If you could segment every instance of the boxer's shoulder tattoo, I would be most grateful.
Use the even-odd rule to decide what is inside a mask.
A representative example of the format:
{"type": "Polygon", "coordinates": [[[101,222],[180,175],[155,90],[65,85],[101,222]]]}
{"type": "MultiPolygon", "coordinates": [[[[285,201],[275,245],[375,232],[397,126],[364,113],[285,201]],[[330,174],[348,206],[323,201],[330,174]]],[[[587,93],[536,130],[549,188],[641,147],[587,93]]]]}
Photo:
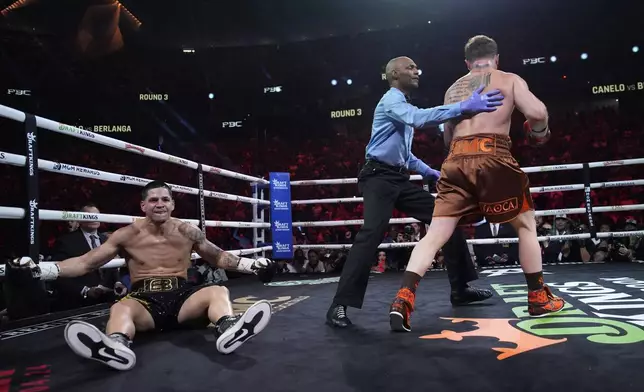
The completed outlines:
{"type": "Polygon", "coordinates": [[[445,95],[445,104],[457,103],[466,99],[478,88],[482,85],[489,86],[491,79],[491,73],[483,73],[479,74],[469,75],[458,80],[448,89],[445,95]]]}
{"type": "Polygon", "coordinates": [[[226,269],[232,269],[236,268],[240,260],[239,257],[225,251],[207,240],[205,233],[196,227],[184,222],[180,225],[178,229],[180,233],[195,243],[196,247],[194,248],[199,255],[209,262],[216,265],[218,267],[226,269]]]}
{"type": "Polygon", "coordinates": [[[206,239],[205,233],[204,233],[198,228],[187,223],[183,222],[178,226],[178,231],[187,238],[196,243],[203,243],[206,239]]]}

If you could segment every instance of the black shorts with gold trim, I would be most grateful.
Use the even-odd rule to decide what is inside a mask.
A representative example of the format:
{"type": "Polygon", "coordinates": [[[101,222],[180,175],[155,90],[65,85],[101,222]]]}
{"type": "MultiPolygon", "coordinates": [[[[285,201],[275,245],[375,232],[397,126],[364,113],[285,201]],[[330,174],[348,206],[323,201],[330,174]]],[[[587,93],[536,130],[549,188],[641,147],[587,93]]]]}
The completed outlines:
{"type": "MultiPolygon", "coordinates": [[[[206,287],[212,286],[214,284],[197,285],[186,280],[180,277],[156,277],[152,278],[147,278],[133,283],[131,292],[120,301],[131,299],[142,304],[151,315],[154,321],[155,326],[155,330],[162,331],[174,329],[179,327],[178,316],[181,307],[190,296],[199,290],[206,287]]],[[[203,319],[193,320],[200,326],[207,326],[209,322],[206,311],[204,311],[203,319]]],[[[192,326],[196,326],[196,323],[186,323],[186,325],[192,326]]]]}

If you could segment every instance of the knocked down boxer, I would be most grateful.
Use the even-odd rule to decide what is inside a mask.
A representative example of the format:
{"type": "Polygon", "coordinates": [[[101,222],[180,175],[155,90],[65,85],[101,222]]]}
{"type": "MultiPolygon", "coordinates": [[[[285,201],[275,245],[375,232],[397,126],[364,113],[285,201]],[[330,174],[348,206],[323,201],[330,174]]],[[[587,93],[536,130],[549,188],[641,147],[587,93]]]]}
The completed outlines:
{"type": "Polygon", "coordinates": [[[553,295],[543,280],[541,251],[537,236],[533,202],[530,194],[528,178],[511,154],[509,132],[512,113],[515,105],[526,117],[529,137],[538,144],[544,144],[550,136],[547,110],[544,104],[531,93],[525,81],[517,75],[498,71],[498,51],[495,41],[485,36],[476,36],[469,40],[465,48],[466,63],[470,72],[455,82],[446,92],[445,104],[459,102],[488,88],[500,90],[504,96],[504,105],[491,112],[451,121],[445,124],[444,137],[446,145],[450,147],[449,155],[443,165],[437,187],[438,194],[435,205],[434,217],[427,233],[414,248],[401,287],[390,309],[390,326],[393,331],[411,331],[410,317],[414,307],[416,289],[420,280],[430,266],[437,252],[446,242],[459,224],[470,224],[480,221],[483,216],[491,223],[510,223],[519,235],[519,258],[528,286],[528,311],[531,316],[542,316],[561,311],[565,301],[553,295]]]}
{"type": "Polygon", "coordinates": [[[82,256],[68,259],[40,269],[43,279],[81,276],[104,265],[120,253],[126,258],[131,276],[132,292],[112,306],[105,334],[93,325],[80,321],[72,321],[65,328],[65,339],[74,352],[83,357],[101,362],[119,370],[129,370],[136,364],[136,357],[130,346],[136,332],[172,330],[184,326],[206,326],[212,321],[217,338],[216,347],[219,352],[227,354],[232,352],[264,329],[271,318],[272,308],[268,301],[260,301],[252,305],[244,314],[234,316],[228,290],[224,287],[208,284],[196,286],[186,280],[193,250],[209,263],[217,267],[251,274],[269,267],[272,262],[264,258],[257,259],[243,258],[227,253],[207,240],[204,233],[196,227],[171,217],[174,205],[170,187],[163,182],[153,181],[145,186],[142,192],[141,210],[145,213],[145,218],[114,232],[105,243],[82,256]]]}

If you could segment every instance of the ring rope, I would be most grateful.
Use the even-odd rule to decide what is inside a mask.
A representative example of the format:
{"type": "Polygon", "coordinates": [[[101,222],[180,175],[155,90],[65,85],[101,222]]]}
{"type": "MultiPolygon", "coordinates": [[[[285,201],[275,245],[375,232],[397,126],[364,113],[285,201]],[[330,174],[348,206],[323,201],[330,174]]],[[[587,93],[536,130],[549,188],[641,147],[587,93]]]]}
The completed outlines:
{"type": "MultiPolygon", "coordinates": [[[[303,200],[293,200],[291,204],[296,205],[334,203],[360,203],[364,201],[364,198],[355,196],[357,197],[341,198],[313,199],[303,200]]],[[[569,185],[546,186],[542,187],[530,187],[530,193],[543,193],[563,191],[584,190],[584,184],[573,184],[569,185]]],[[[595,183],[591,183],[591,189],[597,189],[617,187],[625,187],[640,186],[644,185],[644,179],[640,180],[634,180],[618,181],[595,183]]],[[[436,192],[431,194],[436,197],[436,192]]]]}
{"type": "MultiPolygon", "coordinates": [[[[357,178],[343,178],[341,179],[305,180],[291,181],[291,186],[329,185],[348,184],[352,184],[357,183],[357,178]]],[[[521,169],[526,173],[533,173],[559,171],[574,170],[579,170],[583,169],[583,163],[573,164],[555,165],[528,167],[521,169]]],[[[634,158],[636,159],[631,159],[612,161],[588,162],[589,168],[625,166],[644,164],[644,158],[634,158]]],[[[411,181],[419,180],[423,180],[422,176],[418,175],[409,176],[411,181]]]]}
{"type": "MultiPolygon", "coordinates": [[[[271,245],[262,247],[246,249],[230,250],[225,252],[240,256],[259,253],[263,251],[268,251],[272,249],[271,245]]],[[[115,258],[110,261],[104,265],[100,267],[100,269],[117,268],[126,266],[126,262],[124,258],[115,258]]],[[[54,261],[44,261],[39,263],[40,268],[53,268],[54,261]]],[[[3,263],[0,267],[0,278],[4,277],[6,272],[6,268],[3,263]]],[[[191,260],[201,259],[201,256],[195,253],[191,253],[191,260]]]]}
{"type": "MultiPolygon", "coordinates": [[[[85,140],[124,151],[135,153],[153,158],[159,160],[176,164],[182,166],[197,170],[199,164],[195,162],[147,148],[102,135],[76,127],[44,118],[36,115],[36,125],[40,128],[85,140]]],[[[208,172],[213,174],[247,181],[255,183],[269,184],[269,181],[261,178],[251,176],[208,165],[202,165],[204,172],[208,172]]],[[[25,122],[27,115],[23,112],[0,104],[0,116],[20,122],[25,122]]]]}
{"type": "MultiPolygon", "coordinates": [[[[121,174],[113,173],[85,167],[55,162],[43,159],[38,159],[38,168],[50,172],[66,174],[71,176],[89,178],[104,181],[134,185],[142,187],[153,180],[121,174]]],[[[248,197],[218,192],[204,190],[204,196],[218,199],[243,202],[253,204],[271,205],[269,201],[256,199],[248,197]]],[[[0,151],[0,163],[16,166],[25,166],[26,162],[26,157],[21,155],[0,151]]],[[[199,189],[168,183],[172,190],[181,193],[199,195],[199,189]]]]}
{"type": "MultiPolygon", "coordinates": [[[[68,211],[52,210],[44,209],[40,211],[40,220],[51,221],[84,221],[108,223],[123,224],[129,224],[145,218],[140,216],[118,215],[119,214],[92,213],[68,211]]],[[[206,220],[206,227],[252,228],[270,228],[270,223],[231,221],[224,221],[206,220]]],[[[23,219],[25,215],[25,210],[21,208],[0,206],[0,219],[23,219]]],[[[187,219],[177,218],[182,221],[196,225],[200,225],[200,220],[196,219],[187,219]]]]}
{"type": "MultiPolygon", "coordinates": [[[[364,225],[364,219],[357,219],[355,220],[343,220],[310,222],[293,222],[293,227],[328,227],[350,225],[364,225]]],[[[593,207],[592,212],[610,212],[621,211],[644,210],[644,204],[636,204],[634,205],[602,206],[593,207]]],[[[586,208],[572,208],[568,209],[561,209],[551,210],[535,211],[535,216],[554,216],[562,214],[582,214],[586,212],[586,208]]],[[[421,222],[414,218],[394,218],[389,220],[389,224],[396,224],[416,223],[421,222]]]]}
{"type": "MultiPolygon", "coordinates": [[[[584,233],[582,234],[559,235],[547,236],[541,236],[537,237],[539,242],[552,241],[559,241],[585,239],[591,238],[591,233],[584,233]]],[[[518,238],[492,238],[490,239],[472,239],[466,240],[468,244],[477,245],[504,244],[515,243],[519,242],[518,238]]],[[[300,245],[294,245],[295,249],[301,248],[304,249],[347,249],[352,247],[352,244],[304,244],[300,245]]],[[[597,238],[617,238],[635,236],[644,236],[644,229],[639,231],[617,232],[601,232],[597,233],[597,238]]],[[[418,242],[406,242],[402,243],[381,243],[377,249],[403,248],[408,247],[412,247],[418,244],[418,242]]]]}

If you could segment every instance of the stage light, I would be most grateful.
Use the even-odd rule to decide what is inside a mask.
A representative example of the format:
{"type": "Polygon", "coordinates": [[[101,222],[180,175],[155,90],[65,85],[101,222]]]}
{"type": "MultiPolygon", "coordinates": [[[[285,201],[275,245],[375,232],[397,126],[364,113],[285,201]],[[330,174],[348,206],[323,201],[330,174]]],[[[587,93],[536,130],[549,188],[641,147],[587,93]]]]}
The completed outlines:
{"type": "Polygon", "coordinates": [[[428,21],[428,24],[431,24],[431,21],[428,21]]]}
{"type": "Polygon", "coordinates": [[[639,47],[637,46],[633,46],[632,48],[632,52],[635,53],[639,52],[639,47]]]}
{"type": "Polygon", "coordinates": [[[550,59],[550,61],[554,63],[555,62],[557,61],[557,57],[555,56],[551,56],[550,59]]]}
{"type": "Polygon", "coordinates": [[[352,85],[352,79],[347,79],[346,83],[349,85],[352,85]]]}
{"type": "Polygon", "coordinates": [[[419,76],[422,75],[422,69],[421,71],[419,68],[418,73],[419,76]]]}
{"type": "Polygon", "coordinates": [[[588,54],[586,53],[582,53],[581,55],[581,59],[584,60],[588,59],[588,54]]]}
{"type": "Polygon", "coordinates": [[[331,82],[332,85],[335,86],[337,85],[337,80],[333,79],[331,82]]]}
{"type": "Polygon", "coordinates": [[[563,79],[567,79],[567,76],[565,75],[562,76],[563,79]]]}
{"type": "Polygon", "coordinates": [[[209,93],[208,97],[210,98],[208,99],[214,99],[214,94],[213,93],[209,93]]]}

